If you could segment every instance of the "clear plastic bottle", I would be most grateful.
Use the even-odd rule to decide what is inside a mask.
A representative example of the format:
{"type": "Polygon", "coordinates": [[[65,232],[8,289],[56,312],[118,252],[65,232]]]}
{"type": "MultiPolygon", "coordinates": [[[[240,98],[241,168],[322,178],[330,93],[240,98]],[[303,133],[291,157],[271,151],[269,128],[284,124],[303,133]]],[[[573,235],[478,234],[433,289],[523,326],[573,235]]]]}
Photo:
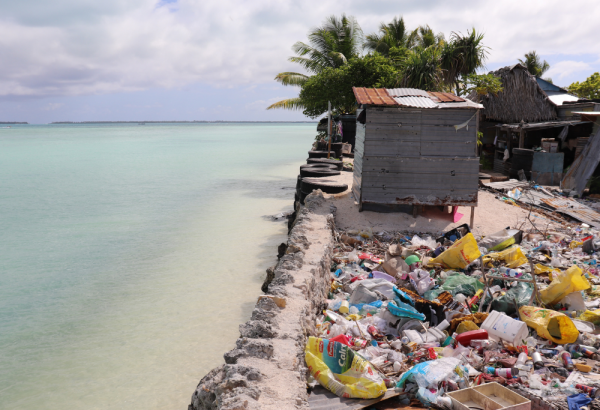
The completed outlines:
{"type": "Polygon", "coordinates": [[[515,367],[521,365],[521,366],[526,364],[528,357],[527,353],[523,352],[519,354],[515,367]]]}

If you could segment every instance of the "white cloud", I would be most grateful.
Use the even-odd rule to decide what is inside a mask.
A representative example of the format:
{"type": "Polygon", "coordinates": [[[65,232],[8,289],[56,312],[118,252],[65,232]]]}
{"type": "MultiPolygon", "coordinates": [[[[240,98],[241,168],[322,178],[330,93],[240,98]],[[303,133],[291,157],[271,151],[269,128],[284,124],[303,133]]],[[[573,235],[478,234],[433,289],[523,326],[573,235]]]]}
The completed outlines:
{"type": "MultiPolygon", "coordinates": [[[[396,15],[403,14],[409,28],[425,23],[448,36],[452,30],[465,32],[473,26],[485,33],[485,43],[491,47],[489,66],[513,63],[527,51],[535,50],[544,58],[557,54],[577,55],[588,53],[600,54],[600,44],[595,40],[594,27],[600,19],[600,7],[588,7],[583,1],[535,0],[518,3],[514,0],[449,2],[438,0],[404,3],[390,0],[371,2],[352,0],[344,2],[342,10],[339,1],[317,0],[181,0],[168,2],[153,0],[29,0],[25,2],[0,0],[3,12],[0,18],[0,53],[4,60],[0,68],[0,96],[35,96],[76,95],[139,90],[158,87],[179,88],[195,83],[205,83],[223,87],[250,86],[257,83],[270,83],[277,72],[299,69],[287,61],[293,42],[305,40],[308,29],[320,24],[325,16],[344,12],[356,16],[366,33],[375,31],[380,22],[389,20],[396,15]]],[[[583,66],[554,64],[555,76],[561,75],[561,70],[583,70],[583,66]]]]}
{"type": "Polygon", "coordinates": [[[551,66],[551,68],[545,73],[544,77],[548,77],[560,80],[564,78],[569,76],[574,73],[586,72],[590,72],[592,70],[592,66],[586,62],[566,60],[568,61],[561,61],[551,66]]]}

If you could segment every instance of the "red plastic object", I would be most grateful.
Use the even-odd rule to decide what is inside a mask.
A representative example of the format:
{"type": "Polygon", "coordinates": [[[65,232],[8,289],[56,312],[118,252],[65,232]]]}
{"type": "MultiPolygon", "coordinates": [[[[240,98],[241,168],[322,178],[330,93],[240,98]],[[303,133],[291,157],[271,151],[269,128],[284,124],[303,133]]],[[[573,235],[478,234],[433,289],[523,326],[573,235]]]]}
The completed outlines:
{"type": "Polygon", "coordinates": [[[477,329],[479,330],[475,330],[462,333],[456,336],[455,340],[463,346],[469,346],[471,341],[471,340],[475,340],[488,339],[489,337],[487,330],[481,329],[477,329]]]}
{"type": "Polygon", "coordinates": [[[350,338],[347,336],[343,334],[342,334],[328,340],[331,342],[338,342],[344,344],[348,346],[351,346],[349,340],[350,338]]]}

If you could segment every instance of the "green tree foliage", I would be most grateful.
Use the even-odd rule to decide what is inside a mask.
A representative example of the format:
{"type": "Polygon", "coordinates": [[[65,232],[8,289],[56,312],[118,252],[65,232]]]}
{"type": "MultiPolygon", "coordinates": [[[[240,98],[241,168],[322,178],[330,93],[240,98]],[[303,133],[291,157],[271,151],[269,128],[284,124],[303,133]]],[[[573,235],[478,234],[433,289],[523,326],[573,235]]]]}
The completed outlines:
{"type": "Polygon", "coordinates": [[[352,87],[390,88],[397,85],[398,73],[396,67],[384,56],[375,53],[361,58],[357,57],[353,58],[345,65],[338,68],[327,68],[309,78],[303,85],[299,97],[303,101],[304,109],[303,113],[308,116],[314,118],[326,112],[330,101],[334,110],[339,114],[352,113],[356,108],[356,101],[352,87]]]}
{"type": "Polygon", "coordinates": [[[473,29],[465,35],[453,32],[448,42],[442,33],[436,33],[427,25],[422,25],[411,31],[407,30],[404,20],[397,17],[388,23],[381,23],[378,32],[367,35],[365,39],[358,23],[352,16],[343,15],[339,18],[334,16],[328,17],[322,25],[308,33],[309,43],[298,42],[292,47],[297,56],[290,57],[290,61],[300,64],[308,73],[285,72],[278,74],[275,79],[282,84],[302,87],[298,97],[281,101],[271,105],[268,109],[280,108],[303,110],[306,115],[316,117],[327,110],[327,101],[331,100],[333,109],[341,113],[353,112],[355,103],[352,87],[393,87],[398,86],[423,89],[429,91],[449,91],[454,87],[458,96],[467,91],[467,77],[476,73],[478,69],[483,68],[489,48],[483,45],[483,34],[473,29]],[[371,53],[364,57],[360,56],[361,47],[371,53]]]}
{"type": "Polygon", "coordinates": [[[470,75],[475,74],[477,70],[484,67],[488,54],[488,47],[483,45],[484,34],[476,32],[474,27],[466,36],[459,33],[453,32],[451,36],[450,41],[442,45],[441,56],[441,67],[444,73],[444,81],[447,85],[455,87],[456,93],[459,96],[465,93],[465,85],[466,77],[470,75]]]}
{"type": "MultiPolygon", "coordinates": [[[[314,29],[308,34],[309,43],[297,42],[291,47],[297,56],[290,57],[289,61],[300,64],[310,74],[318,73],[327,68],[337,68],[346,64],[348,60],[359,55],[364,40],[362,30],[354,17],[342,14],[342,17],[331,16],[327,18],[321,26],[314,29]]],[[[284,85],[301,86],[311,77],[309,75],[295,72],[284,72],[278,74],[274,79],[284,85]]],[[[302,99],[295,98],[280,101],[268,107],[267,109],[281,108],[286,109],[303,109],[302,99]]]]}
{"type": "Polygon", "coordinates": [[[467,94],[475,92],[479,101],[481,96],[485,96],[491,94],[496,95],[503,90],[502,82],[500,78],[492,74],[476,75],[478,74],[471,74],[465,77],[465,90],[467,94]]]}
{"type": "Polygon", "coordinates": [[[443,91],[444,86],[443,79],[443,71],[440,65],[440,58],[441,56],[440,49],[436,47],[429,47],[424,49],[410,50],[402,61],[398,65],[401,77],[400,84],[402,87],[422,89],[429,91],[443,91]]]}
{"type": "Polygon", "coordinates": [[[403,18],[394,17],[394,19],[389,23],[380,23],[379,33],[374,33],[367,35],[364,45],[365,50],[370,51],[375,51],[385,56],[389,56],[392,49],[400,50],[399,49],[405,50],[412,48],[415,42],[415,35],[407,30],[403,18]]]}
{"type": "Polygon", "coordinates": [[[539,55],[537,55],[536,51],[529,51],[531,52],[524,54],[525,60],[519,59],[519,62],[527,69],[529,73],[537,77],[541,77],[545,72],[549,70],[550,64],[546,60],[542,61],[539,55]]]}
{"type": "Polygon", "coordinates": [[[411,33],[411,44],[413,49],[419,48],[422,49],[426,49],[430,47],[438,47],[442,46],[445,42],[445,37],[443,33],[436,33],[431,29],[429,25],[423,25],[425,26],[420,26],[411,33]]]}
{"type": "Polygon", "coordinates": [[[576,95],[581,98],[594,99],[600,99],[600,73],[596,72],[589,77],[583,82],[574,82],[568,87],[568,91],[576,95]]]}

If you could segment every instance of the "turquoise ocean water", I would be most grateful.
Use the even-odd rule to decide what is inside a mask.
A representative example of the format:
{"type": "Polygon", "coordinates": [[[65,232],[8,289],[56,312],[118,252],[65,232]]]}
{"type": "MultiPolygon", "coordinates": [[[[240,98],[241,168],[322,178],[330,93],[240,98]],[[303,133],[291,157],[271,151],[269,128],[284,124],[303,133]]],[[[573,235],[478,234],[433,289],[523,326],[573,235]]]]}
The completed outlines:
{"type": "Polygon", "coordinates": [[[275,263],[276,245],[286,240],[287,224],[263,218],[292,208],[296,174],[315,135],[315,124],[214,124],[162,125],[31,125],[0,129],[0,409],[186,409],[196,384],[212,367],[223,363],[222,354],[234,346],[239,324],[249,318],[267,268],[275,263]]]}

